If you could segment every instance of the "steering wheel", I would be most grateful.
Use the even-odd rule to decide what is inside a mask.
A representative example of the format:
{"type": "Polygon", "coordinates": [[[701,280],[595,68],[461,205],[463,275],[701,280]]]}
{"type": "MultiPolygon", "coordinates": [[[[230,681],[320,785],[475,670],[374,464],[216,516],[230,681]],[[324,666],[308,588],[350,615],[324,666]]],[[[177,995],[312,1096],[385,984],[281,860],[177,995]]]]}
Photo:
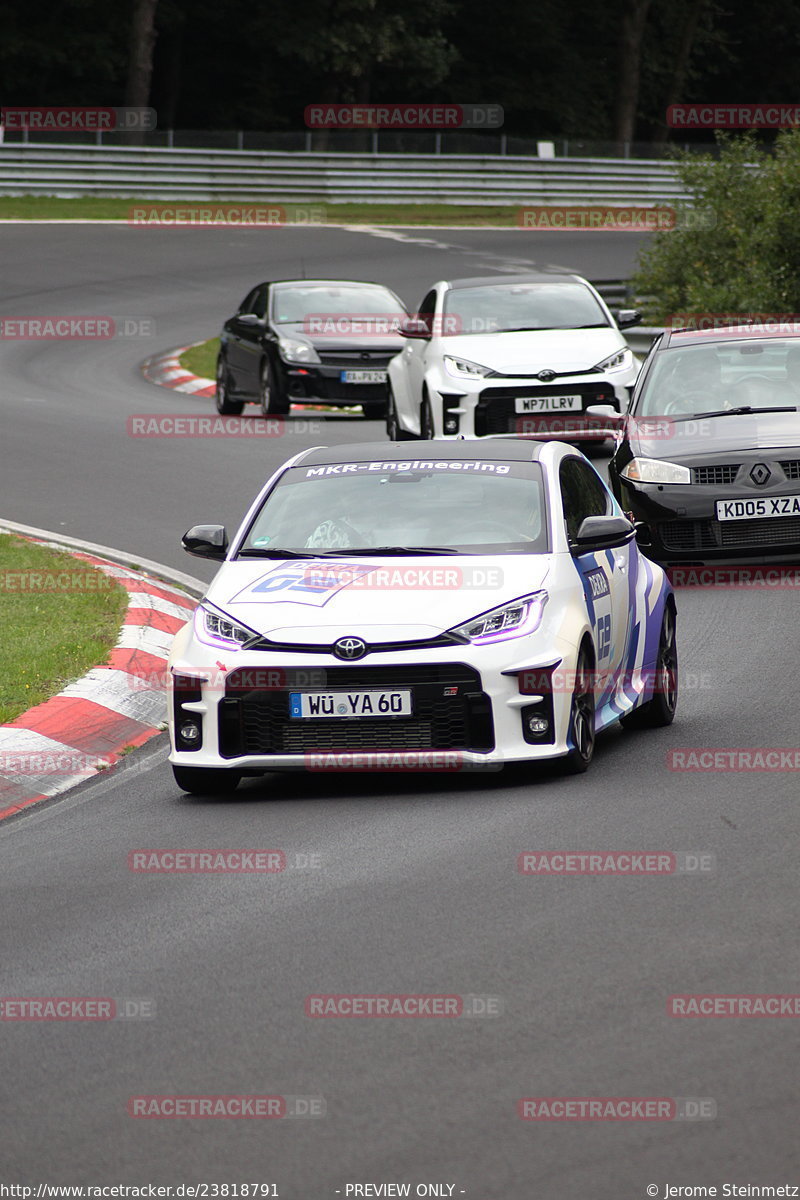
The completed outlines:
{"type": "MultiPolygon", "coordinates": [[[[667,416],[680,415],[684,416],[691,415],[698,410],[698,405],[701,412],[709,403],[708,392],[696,391],[682,393],[674,398],[666,401],[662,406],[663,412],[659,415],[667,416]]],[[[655,415],[652,420],[658,420],[655,415]]]]}
{"type": "Polygon", "coordinates": [[[315,528],[305,542],[305,548],[312,549],[344,549],[362,547],[366,546],[363,535],[348,522],[344,519],[326,519],[315,528]],[[325,541],[325,545],[317,547],[313,544],[313,539],[318,536],[325,541]]]}

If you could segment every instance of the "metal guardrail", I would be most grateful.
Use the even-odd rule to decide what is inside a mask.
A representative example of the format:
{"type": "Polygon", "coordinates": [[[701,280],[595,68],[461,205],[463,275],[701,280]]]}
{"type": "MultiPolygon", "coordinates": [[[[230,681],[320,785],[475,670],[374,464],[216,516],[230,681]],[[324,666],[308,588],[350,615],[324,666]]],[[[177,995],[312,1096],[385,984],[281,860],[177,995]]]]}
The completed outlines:
{"type": "Polygon", "coordinates": [[[450,155],[306,153],[63,145],[0,144],[0,195],[108,196],[168,200],[200,201],[425,202],[487,204],[575,204],[596,203],[650,205],[687,198],[672,163],[654,160],[596,159],[551,159],[450,155]]]}

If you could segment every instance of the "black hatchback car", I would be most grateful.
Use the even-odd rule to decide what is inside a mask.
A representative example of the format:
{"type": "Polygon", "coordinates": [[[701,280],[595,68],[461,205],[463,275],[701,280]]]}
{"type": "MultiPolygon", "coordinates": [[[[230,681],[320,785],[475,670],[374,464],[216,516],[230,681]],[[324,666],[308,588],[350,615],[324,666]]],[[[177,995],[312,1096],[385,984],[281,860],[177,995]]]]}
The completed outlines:
{"type": "Polygon", "coordinates": [[[259,284],[247,294],[236,313],[223,325],[216,371],[216,407],[221,414],[240,414],[246,402],[259,403],[264,417],[289,413],[291,403],[339,406],[361,406],[365,417],[383,418],[387,401],[387,363],[405,345],[396,328],[407,313],[401,301],[391,290],[377,283],[333,280],[284,280],[259,284]]]}
{"type": "Polygon", "coordinates": [[[707,331],[665,331],[654,343],[642,367],[609,469],[612,490],[623,508],[645,526],[639,532],[639,543],[649,556],[663,563],[723,561],[756,562],[800,560],[800,325],[771,328],[739,325],[707,331]]]}

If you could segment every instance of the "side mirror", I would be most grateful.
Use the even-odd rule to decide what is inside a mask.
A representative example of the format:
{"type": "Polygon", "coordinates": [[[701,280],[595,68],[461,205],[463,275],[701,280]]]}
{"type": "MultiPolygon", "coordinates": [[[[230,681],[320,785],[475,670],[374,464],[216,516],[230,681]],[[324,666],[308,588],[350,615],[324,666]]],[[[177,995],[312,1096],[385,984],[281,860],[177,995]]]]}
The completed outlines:
{"type": "Polygon", "coordinates": [[[403,337],[414,339],[424,339],[429,340],[431,337],[431,331],[427,323],[423,318],[417,317],[407,317],[400,321],[397,331],[403,337]]]}
{"type": "Polygon", "coordinates": [[[641,312],[635,309],[628,310],[619,310],[615,315],[616,322],[619,329],[628,328],[641,323],[643,318],[641,312]]]}
{"type": "Polygon", "coordinates": [[[252,313],[240,314],[237,319],[241,325],[250,326],[260,326],[264,323],[263,319],[252,313]]]}
{"type": "Polygon", "coordinates": [[[608,403],[588,406],[585,411],[585,415],[595,418],[591,423],[591,429],[606,430],[610,433],[617,432],[625,422],[625,416],[608,403]]]}
{"type": "Polygon", "coordinates": [[[632,523],[622,516],[614,515],[610,516],[587,516],[581,523],[576,537],[571,539],[570,547],[574,555],[614,548],[629,543],[635,537],[635,529],[632,523]]]}
{"type": "Polygon", "coordinates": [[[652,531],[647,523],[640,521],[635,521],[634,525],[636,542],[639,547],[646,549],[652,547],[652,531]]]}
{"type": "Polygon", "coordinates": [[[228,546],[228,540],[225,527],[220,525],[197,525],[186,531],[181,540],[183,549],[189,553],[198,557],[217,560],[224,560],[228,546]]]}

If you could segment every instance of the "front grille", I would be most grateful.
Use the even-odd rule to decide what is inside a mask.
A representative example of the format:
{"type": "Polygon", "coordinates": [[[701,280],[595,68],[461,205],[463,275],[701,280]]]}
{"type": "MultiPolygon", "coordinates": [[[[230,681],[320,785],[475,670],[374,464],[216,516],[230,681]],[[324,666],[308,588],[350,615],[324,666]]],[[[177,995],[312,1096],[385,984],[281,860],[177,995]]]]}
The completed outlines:
{"type": "Polygon", "coordinates": [[[739,464],[719,464],[721,465],[700,466],[692,469],[693,483],[700,485],[721,485],[732,484],[736,479],[739,469],[739,464]]]}
{"type": "Polygon", "coordinates": [[[367,351],[355,350],[318,350],[320,360],[323,365],[336,366],[341,368],[354,369],[362,368],[375,369],[385,367],[398,351],[393,349],[376,349],[367,351]]]}
{"type": "Polygon", "coordinates": [[[766,552],[775,546],[800,545],[800,518],[766,518],[725,522],[708,519],[679,520],[662,523],[658,527],[658,532],[665,548],[672,551],[697,551],[714,549],[763,548],[766,552]]]}
{"type": "Polygon", "coordinates": [[[764,518],[766,519],[744,520],[721,523],[721,543],[722,547],[751,546],[765,546],[800,544],[800,518],[764,518]]]}
{"type": "Polygon", "coordinates": [[[788,480],[800,480],[800,460],[788,460],[780,462],[780,466],[788,480]]]}
{"type": "Polygon", "coordinates": [[[518,432],[518,421],[526,419],[537,418],[543,420],[551,418],[562,423],[581,420],[581,410],[544,413],[518,414],[515,410],[516,398],[542,396],[581,395],[582,409],[595,404],[611,404],[618,409],[616,397],[612,387],[606,383],[590,384],[565,384],[510,387],[506,386],[488,387],[481,392],[475,411],[475,436],[483,436],[518,432]]]}
{"type": "Polygon", "coordinates": [[[670,550],[683,551],[694,551],[704,549],[715,549],[720,544],[715,536],[714,527],[718,523],[711,520],[694,519],[696,520],[679,520],[661,523],[658,527],[659,535],[665,547],[670,550]]]}
{"type": "Polygon", "coordinates": [[[220,753],[222,757],[263,754],[297,754],[335,750],[361,750],[376,751],[396,749],[489,751],[495,747],[491,703],[483,692],[479,672],[463,664],[439,664],[413,667],[326,667],[326,683],[319,690],[411,687],[414,713],[406,717],[376,718],[293,719],[289,717],[289,689],[255,691],[247,681],[248,671],[232,673],[227,682],[225,699],[220,704],[220,753]],[[453,696],[444,696],[444,689],[457,686],[458,692],[453,696]]]}

